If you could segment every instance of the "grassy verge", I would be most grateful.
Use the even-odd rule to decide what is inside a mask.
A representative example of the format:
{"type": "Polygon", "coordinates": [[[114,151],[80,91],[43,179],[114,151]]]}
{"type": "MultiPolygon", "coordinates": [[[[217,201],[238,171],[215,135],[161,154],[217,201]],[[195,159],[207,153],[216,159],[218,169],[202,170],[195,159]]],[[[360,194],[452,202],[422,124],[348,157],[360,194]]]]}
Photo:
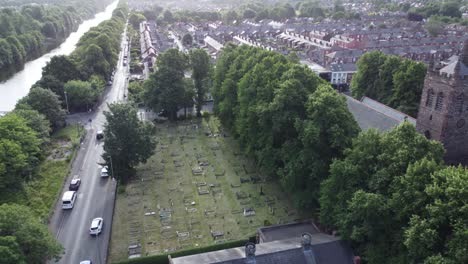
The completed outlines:
{"type": "Polygon", "coordinates": [[[58,131],[51,136],[51,143],[46,155],[47,157],[40,164],[32,180],[26,182],[23,187],[23,190],[9,193],[2,196],[2,202],[16,203],[28,206],[42,219],[46,220],[52,210],[63,185],[65,179],[69,172],[72,161],[80,141],[80,137],[85,133],[84,129],[74,126],[69,126],[58,131]],[[58,158],[50,158],[55,155],[58,158]]]}

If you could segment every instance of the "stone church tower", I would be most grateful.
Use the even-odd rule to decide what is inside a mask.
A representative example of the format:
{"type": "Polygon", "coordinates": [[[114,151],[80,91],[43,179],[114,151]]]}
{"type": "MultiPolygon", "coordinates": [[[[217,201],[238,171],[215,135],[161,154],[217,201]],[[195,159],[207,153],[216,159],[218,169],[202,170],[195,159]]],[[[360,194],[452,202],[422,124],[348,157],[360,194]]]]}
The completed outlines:
{"type": "Polygon", "coordinates": [[[426,77],[420,103],[416,126],[417,130],[428,138],[440,141],[444,146],[446,150],[445,161],[451,165],[457,165],[459,164],[468,165],[468,39],[464,44],[463,50],[461,56],[454,56],[444,62],[435,64],[433,60],[430,63],[426,77]]]}

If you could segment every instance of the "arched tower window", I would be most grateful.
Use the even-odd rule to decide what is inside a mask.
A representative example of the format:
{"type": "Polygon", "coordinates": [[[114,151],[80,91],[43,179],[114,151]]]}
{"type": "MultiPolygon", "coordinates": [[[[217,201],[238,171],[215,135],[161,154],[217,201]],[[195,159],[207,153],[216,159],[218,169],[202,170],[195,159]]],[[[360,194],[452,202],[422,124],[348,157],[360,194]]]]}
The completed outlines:
{"type": "Polygon", "coordinates": [[[426,130],[424,133],[424,134],[427,139],[431,139],[431,134],[429,130],[426,130]]]}
{"type": "Polygon", "coordinates": [[[436,99],[435,110],[440,111],[441,111],[443,106],[444,94],[441,92],[439,92],[436,99]]]}
{"type": "Polygon", "coordinates": [[[432,107],[434,98],[434,92],[431,88],[430,90],[428,90],[427,94],[426,103],[426,107],[432,107]]]}
{"type": "Polygon", "coordinates": [[[455,104],[455,113],[460,114],[463,112],[464,95],[463,93],[461,94],[456,97],[455,104]]]}

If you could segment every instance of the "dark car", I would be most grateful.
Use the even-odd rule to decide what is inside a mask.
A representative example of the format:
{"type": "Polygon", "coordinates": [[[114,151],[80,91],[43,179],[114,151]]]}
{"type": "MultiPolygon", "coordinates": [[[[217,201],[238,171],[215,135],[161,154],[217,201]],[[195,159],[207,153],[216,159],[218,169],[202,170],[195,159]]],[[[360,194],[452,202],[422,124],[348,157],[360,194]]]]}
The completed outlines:
{"type": "Polygon", "coordinates": [[[96,139],[100,140],[100,139],[104,138],[104,132],[101,130],[99,130],[98,132],[97,130],[96,139]]]}
{"type": "Polygon", "coordinates": [[[81,179],[79,178],[75,178],[70,182],[69,189],[71,191],[77,191],[79,188],[81,183],[81,179]]]}

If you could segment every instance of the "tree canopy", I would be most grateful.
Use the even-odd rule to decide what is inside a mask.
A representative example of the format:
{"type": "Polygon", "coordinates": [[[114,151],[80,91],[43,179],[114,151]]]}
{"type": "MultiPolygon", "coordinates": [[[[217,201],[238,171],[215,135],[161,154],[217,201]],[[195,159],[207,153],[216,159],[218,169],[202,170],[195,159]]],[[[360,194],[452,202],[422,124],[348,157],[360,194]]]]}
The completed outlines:
{"type": "Polygon", "coordinates": [[[345,99],[309,69],[296,63],[277,53],[256,48],[243,46],[239,47],[226,46],[215,67],[212,92],[215,112],[226,127],[236,136],[247,153],[254,156],[259,166],[269,175],[279,180],[292,195],[297,205],[303,208],[318,208],[318,189],[320,182],[328,176],[328,167],[333,159],[341,156],[344,149],[351,143],[351,139],[358,133],[357,125],[346,107],[345,99]]]}
{"type": "Polygon", "coordinates": [[[432,182],[430,174],[440,169],[443,163],[443,148],[441,144],[434,141],[427,140],[423,135],[418,134],[412,124],[406,122],[391,131],[381,135],[376,130],[371,130],[361,133],[353,142],[351,147],[345,151],[343,159],[334,161],[330,167],[330,177],[322,182],[320,197],[320,221],[336,228],[343,238],[354,242],[359,253],[370,263],[421,263],[411,261],[403,244],[404,234],[409,225],[409,220],[413,214],[419,214],[428,200],[428,196],[423,193],[427,185],[432,182]]]}
{"type": "Polygon", "coordinates": [[[145,161],[153,154],[156,142],[153,136],[154,132],[154,127],[152,123],[140,121],[137,116],[137,110],[129,104],[110,104],[109,111],[104,113],[106,117],[106,122],[104,130],[104,152],[103,157],[107,165],[113,176],[125,183],[133,174],[133,167],[140,163],[145,161]]]}
{"type": "Polygon", "coordinates": [[[21,264],[41,264],[46,260],[57,259],[61,254],[63,249],[49,232],[47,226],[41,223],[38,218],[34,215],[30,209],[24,206],[12,204],[2,204],[0,207],[0,250],[2,263],[21,264]]]}
{"type": "Polygon", "coordinates": [[[56,94],[49,90],[38,87],[30,90],[28,95],[19,100],[15,108],[18,109],[32,109],[37,111],[45,116],[50,123],[53,129],[61,128],[65,123],[66,114],[61,102],[56,94]]]}
{"type": "Polygon", "coordinates": [[[158,56],[157,66],[156,70],[144,84],[145,90],[145,96],[146,104],[154,110],[155,112],[166,111],[171,120],[175,120],[177,117],[177,111],[184,106],[185,90],[186,83],[184,80],[185,71],[190,64],[186,55],[176,49],[170,49],[158,56]]]}
{"type": "Polygon", "coordinates": [[[366,52],[357,62],[358,70],[353,77],[351,84],[351,91],[353,96],[359,99],[363,96],[367,96],[391,107],[399,110],[411,116],[416,117],[418,109],[426,72],[426,66],[422,63],[394,56],[388,56],[379,51],[366,52]]]}
{"type": "Polygon", "coordinates": [[[212,67],[210,60],[209,54],[205,50],[201,49],[192,49],[189,53],[190,66],[192,70],[192,77],[194,81],[194,85],[196,93],[196,113],[199,118],[201,115],[201,109],[205,101],[206,94],[209,89],[208,85],[211,81],[211,77],[212,67]]]}

